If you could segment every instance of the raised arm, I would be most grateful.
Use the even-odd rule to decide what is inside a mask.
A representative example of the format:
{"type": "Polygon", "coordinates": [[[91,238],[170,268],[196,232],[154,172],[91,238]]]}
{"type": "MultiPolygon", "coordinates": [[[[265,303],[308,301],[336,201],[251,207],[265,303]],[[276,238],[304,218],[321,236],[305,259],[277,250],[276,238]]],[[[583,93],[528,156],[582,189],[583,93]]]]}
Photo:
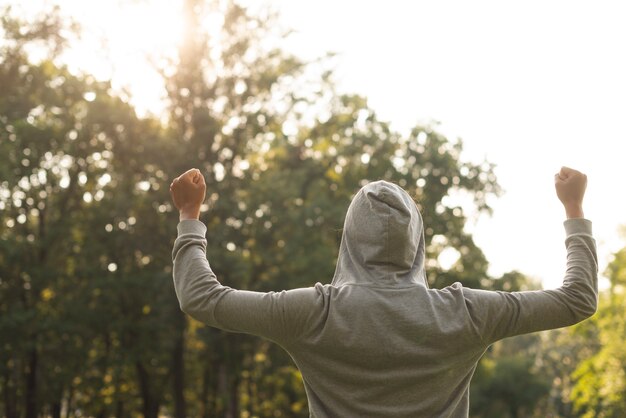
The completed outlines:
{"type": "Polygon", "coordinates": [[[278,292],[256,292],[233,289],[220,283],[212,270],[206,257],[206,226],[199,220],[200,208],[204,200],[206,187],[204,179],[198,169],[192,169],[175,179],[170,186],[171,196],[180,214],[180,221],[178,225],[178,235],[173,248],[173,274],[175,290],[182,311],[202,322],[212,326],[231,331],[248,333],[265,337],[279,343],[284,343],[297,337],[299,332],[305,332],[308,326],[314,326],[324,305],[324,294],[322,286],[278,292]]]}
{"type": "MultiPolygon", "coordinates": [[[[537,291],[513,292],[499,292],[464,289],[465,298],[470,316],[477,331],[485,343],[489,344],[501,338],[531,332],[568,326],[584,320],[595,313],[597,306],[597,258],[595,241],[592,236],[591,222],[583,218],[583,199],[588,179],[583,173],[563,166],[554,179],[557,196],[564,206],[567,218],[564,224],[566,234],[567,264],[562,286],[556,289],[537,291]]],[[[532,260],[532,249],[529,249],[528,259],[532,260]]]]}

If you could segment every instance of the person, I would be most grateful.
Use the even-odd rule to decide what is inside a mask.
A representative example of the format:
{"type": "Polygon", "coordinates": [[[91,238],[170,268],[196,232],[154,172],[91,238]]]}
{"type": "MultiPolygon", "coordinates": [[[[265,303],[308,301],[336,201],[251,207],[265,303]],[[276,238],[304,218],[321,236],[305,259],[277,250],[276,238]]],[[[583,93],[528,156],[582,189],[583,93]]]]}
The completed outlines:
{"type": "MultiPolygon", "coordinates": [[[[311,417],[467,417],[469,409],[469,385],[478,361],[492,343],[506,337],[572,325],[594,314],[597,304],[597,256],[590,221],[584,218],[582,204],[587,182],[586,175],[564,166],[555,177],[556,194],[564,206],[567,218],[564,222],[567,263],[562,286],[556,289],[514,292],[475,290],[457,283],[442,289],[429,289],[425,273],[425,250],[424,227],[419,210],[409,194],[397,185],[384,181],[371,182],[357,192],[347,210],[335,273],[330,284],[316,283],[313,287],[266,293],[232,289],[219,283],[206,258],[206,227],[198,219],[206,188],[204,178],[196,168],[188,171],[172,181],[170,189],[174,204],[179,210],[178,236],[173,247],[173,274],[175,289],[182,311],[201,322],[224,330],[253,334],[273,341],[289,353],[302,374],[311,417]]],[[[519,256],[532,263],[533,247],[519,256]]],[[[542,231],[534,231],[538,240],[542,231]]]]}

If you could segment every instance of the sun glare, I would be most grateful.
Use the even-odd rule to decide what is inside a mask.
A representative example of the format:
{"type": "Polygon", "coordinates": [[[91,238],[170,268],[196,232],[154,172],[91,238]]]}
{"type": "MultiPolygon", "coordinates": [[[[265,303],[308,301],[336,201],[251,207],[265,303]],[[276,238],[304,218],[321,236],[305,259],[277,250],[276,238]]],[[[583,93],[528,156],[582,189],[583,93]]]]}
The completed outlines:
{"type": "Polygon", "coordinates": [[[156,69],[156,65],[163,65],[164,59],[175,57],[178,48],[183,39],[183,11],[181,2],[161,0],[121,2],[116,4],[105,2],[87,2],[75,0],[64,0],[59,2],[62,9],[81,23],[81,40],[71,47],[66,54],[66,60],[72,68],[92,74],[98,79],[111,80],[117,90],[124,90],[130,92],[130,100],[141,115],[150,112],[158,113],[161,109],[164,92],[161,77],[156,69]],[[101,48],[93,48],[97,44],[101,48]]]}
{"type": "Polygon", "coordinates": [[[131,45],[148,53],[173,53],[178,45],[182,38],[182,11],[180,2],[164,1],[153,1],[149,2],[131,3],[120,8],[119,18],[110,21],[109,38],[118,46],[131,45]]]}

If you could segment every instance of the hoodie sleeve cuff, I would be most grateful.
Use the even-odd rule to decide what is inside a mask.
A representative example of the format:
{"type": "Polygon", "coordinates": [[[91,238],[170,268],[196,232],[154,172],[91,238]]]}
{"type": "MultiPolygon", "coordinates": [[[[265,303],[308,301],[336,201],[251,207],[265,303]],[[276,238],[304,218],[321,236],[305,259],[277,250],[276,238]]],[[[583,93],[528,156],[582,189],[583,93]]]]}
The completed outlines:
{"type": "Polygon", "coordinates": [[[189,234],[200,235],[205,238],[207,229],[204,223],[198,220],[192,219],[188,220],[184,220],[179,222],[177,226],[178,236],[180,236],[185,234],[189,234]]]}
{"type": "Polygon", "coordinates": [[[592,236],[592,221],[582,218],[572,218],[564,221],[564,225],[566,233],[566,237],[581,234],[588,235],[592,236]]]}

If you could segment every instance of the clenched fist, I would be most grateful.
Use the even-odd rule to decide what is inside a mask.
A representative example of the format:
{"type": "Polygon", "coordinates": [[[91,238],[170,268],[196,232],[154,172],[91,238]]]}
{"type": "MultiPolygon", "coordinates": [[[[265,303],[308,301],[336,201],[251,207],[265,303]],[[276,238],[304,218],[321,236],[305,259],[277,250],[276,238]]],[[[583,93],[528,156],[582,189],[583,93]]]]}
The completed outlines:
{"type": "Polygon", "coordinates": [[[190,169],[178,177],[173,180],[170,186],[170,193],[175,206],[179,210],[180,216],[180,220],[191,219],[199,219],[200,208],[205,198],[206,192],[206,184],[204,178],[198,169],[190,169]]]}
{"type": "Polygon", "coordinates": [[[555,185],[557,196],[564,206],[568,218],[575,218],[584,217],[582,205],[587,183],[587,176],[579,171],[566,167],[562,167],[560,171],[555,176],[555,185]]]}

